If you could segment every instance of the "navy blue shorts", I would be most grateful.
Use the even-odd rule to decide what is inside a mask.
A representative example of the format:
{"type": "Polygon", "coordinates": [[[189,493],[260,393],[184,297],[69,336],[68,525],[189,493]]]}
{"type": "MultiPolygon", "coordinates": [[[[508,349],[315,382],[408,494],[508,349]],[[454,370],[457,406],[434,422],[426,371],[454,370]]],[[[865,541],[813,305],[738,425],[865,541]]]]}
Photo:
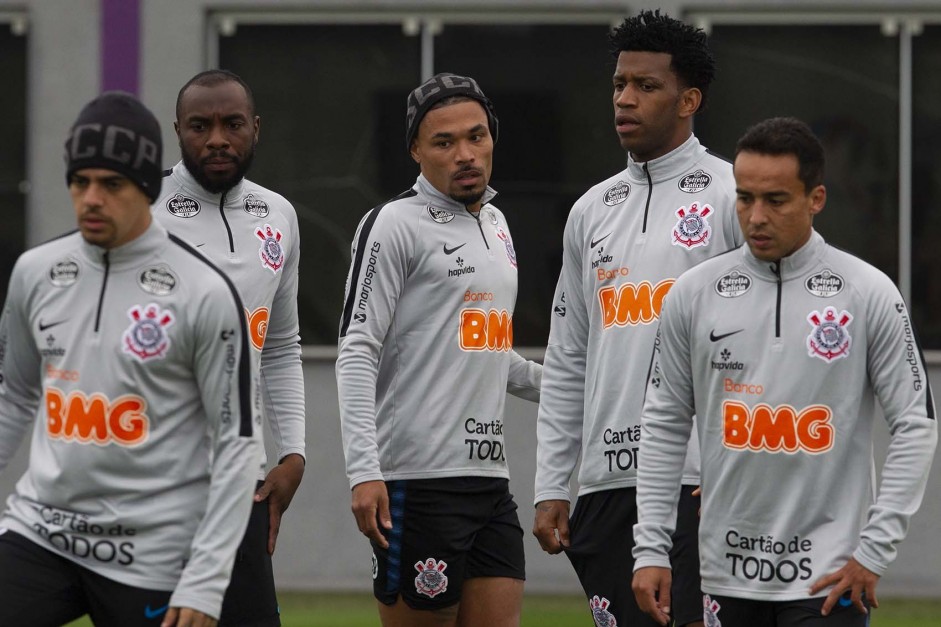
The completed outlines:
{"type": "MultiPolygon", "coordinates": [[[[850,594],[846,593],[825,618],[819,613],[826,597],[802,599],[791,601],[761,601],[713,595],[704,595],[704,618],[706,627],[752,627],[758,625],[765,627],[867,627],[869,623],[869,615],[860,613],[849,600],[850,594]]],[[[868,609],[869,604],[863,601],[868,609]]]]}
{"type": "Polygon", "coordinates": [[[517,514],[517,506],[509,492],[507,480],[482,477],[460,477],[454,478],[387,482],[393,528],[384,532],[390,545],[386,550],[373,543],[373,563],[374,595],[382,604],[393,605],[400,595],[410,608],[425,610],[438,609],[459,603],[464,580],[476,577],[504,577],[525,580],[525,563],[523,551],[523,533],[517,514]]]}
{"type": "MultiPolygon", "coordinates": [[[[599,625],[611,624],[637,626],[652,627],[658,624],[638,607],[632,590],[633,554],[633,526],[637,523],[636,487],[596,492],[579,497],[570,519],[570,546],[566,553],[576,572],[589,602],[589,609],[599,625]]],[[[671,607],[676,626],[680,626],[702,620],[703,612],[699,559],[698,536],[700,497],[692,496],[693,486],[682,486],[677,517],[677,526],[670,555],[672,570],[671,607]]]]}

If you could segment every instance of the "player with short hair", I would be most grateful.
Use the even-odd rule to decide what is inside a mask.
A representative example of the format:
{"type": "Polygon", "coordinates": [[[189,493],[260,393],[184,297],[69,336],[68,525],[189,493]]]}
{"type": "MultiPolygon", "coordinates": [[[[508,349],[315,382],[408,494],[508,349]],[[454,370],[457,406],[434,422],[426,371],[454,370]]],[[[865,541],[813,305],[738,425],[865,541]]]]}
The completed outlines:
{"type": "Polygon", "coordinates": [[[373,587],[384,627],[461,626],[511,627],[519,625],[525,576],[522,531],[509,487],[503,435],[505,392],[538,401],[540,366],[513,352],[512,320],[517,292],[517,258],[505,217],[490,201],[496,194],[489,186],[498,123],[491,103],[473,78],[444,73],[436,75],[411,92],[407,99],[406,146],[422,172],[411,189],[366,214],[357,228],[340,329],[337,375],[343,440],[354,518],[373,546],[373,587]]]}
{"type": "Polygon", "coordinates": [[[60,626],[88,613],[96,625],[215,626],[237,549],[249,516],[254,473],[261,455],[260,424],[250,372],[247,329],[239,296],[227,277],[195,250],[151,219],[150,204],[160,193],[162,145],[159,125],[150,111],[128,93],[107,92],[83,107],[66,141],[67,180],[79,230],[25,252],[15,266],[0,323],[0,471],[9,463],[31,422],[34,426],[28,466],[0,517],[0,625],[60,626]]]}
{"type": "Polygon", "coordinates": [[[748,245],[708,261],[680,276],[665,301],[642,420],[643,461],[638,474],[634,589],[640,606],[664,626],[669,619],[671,573],[668,556],[686,441],[695,427],[702,450],[702,516],[700,543],[706,624],[728,627],[863,627],[869,624],[868,607],[878,607],[876,584],[891,563],[922,498],[937,440],[937,423],[928,377],[909,312],[897,288],[885,274],[856,257],[832,247],[813,228],[813,219],[825,206],[824,149],[807,125],[792,118],[773,118],[751,127],[737,143],[734,166],[738,217],[748,245]],[[890,442],[877,497],[874,491],[872,439],[878,404],[889,426],[890,442]]]}
{"type": "Polygon", "coordinates": [[[153,215],[170,231],[188,239],[227,273],[240,292],[249,326],[253,371],[258,378],[263,401],[263,415],[279,462],[266,473],[266,460],[262,460],[253,510],[225,598],[221,622],[224,627],[277,627],[280,623],[271,556],[274,552],[282,518],[303,478],[305,462],[305,405],[297,304],[300,240],[296,213],[291,203],[279,194],[245,178],[253,160],[261,125],[250,86],[238,76],[226,70],[208,70],[193,76],[178,92],[175,127],[183,159],[165,174],[162,196],[153,204],[153,215]]]}
{"type": "MultiPolygon", "coordinates": [[[[537,427],[537,459],[534,533],[547,553],[565,552],[577,572],[596,624],[643,625],[651,621],[637,606],[624,570],[632,564],[630,539],[623,532],[636,522],[635,495],[636,474],[643,445],[640,435],[640,414],[661,303],[678,276],[687,269],[742,242],[734,211],[734,187],[730,164],[702,146],[692,131],[692,119],[703,106],[716,69],[704,32],[657,12],[645,11],[622,22],[610,35],[616,66],[613,77],[614,123],[621,145],[628,152],[626,169],[589,189],[572,207],[563,236],[563,264],[556,290],[537,427]],[[578,499],[570,518],[570,478],[580,456],[578,499]]],[[[683,471],[683,489],[672,561],[676,573],[673,615],[679,625],[702,624],[697,538],[698,449],[693,441],[683,471]]]]}

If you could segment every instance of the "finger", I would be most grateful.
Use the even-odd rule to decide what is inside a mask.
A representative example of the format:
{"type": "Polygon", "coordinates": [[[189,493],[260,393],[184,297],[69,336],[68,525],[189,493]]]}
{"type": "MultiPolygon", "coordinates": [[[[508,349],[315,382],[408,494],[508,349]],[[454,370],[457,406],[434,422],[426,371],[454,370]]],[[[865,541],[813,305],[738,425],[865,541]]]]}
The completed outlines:
{"type": "Polygon", "coordinates": [[[700,496],[702,492],[701,487],[696,487],[692,493],[690,494],[693,496],[700,496]]]}
{"type": "Polygon", "coordinates": [[[671,609],[671,589],[672,585],[670,581],[662,581],[660,586],[659,595],[659,601],[660,619],[662,625],[667,625],[670,619],[671,609]]]}
{"type": "Polygon", "coordinates": [[[388,494],[383,494],[378,503],[378,516],[380,523],[384,529],[392,530],[392,525],[388,494]]]}
{"type": "Polygon", "coordinates": [[[810,596],[813,596],[820,591],[836,583],[840,580],[840,576],[836,572],[822,577],[813,583],[809,591],[810,596]]]}
{"type": "Polygon", "coordinates": [[[568,548],[570,547],[570,531],[569,522],[567,516],[560,514],[557,521],[559,541],[561,547],[568,548]]]}
{"type": "Polygon", "coordinates": [[[876,586],[874,582],[870,582],[866,587],[866,597],[869,602],[870,606],[874,608],[878,608],[879,604],[876,595],[876,586]]]}
{"type": "Polygon", "coordinates": [[[266,480],[262,484],[256,491],[254,497],[254,502],[260,502],[269,496],[272,490],[272,483],[266,480]]]}
{"type": "Polygon", "coordinates": [[[850,598],[853,606],[862,614],[868,614],[868,609],[863,601],[862,594],[862,588],[854,585],[852,593],[850,598]]]}
{"type": "Polygon", "coordinates": [[[835,586],[834,587],[825,599],[821,609],[821,614],[827,617],[834,606],[842,595],[843,590],[835,586]]]}
{"type": "Polygon", "coordinates": [[[278,507],[269,507],[269,530],[267,550],[270,556],[275,552],[277,538],[279,534],[281,517],[281,513],[278,507]]]}
{"type": "Polygon", "coordinates": [[[175,607],[172,607],[167,610],[164,619],[161,623],[161,627],[174,627],[177,625],[177,621],[179,613],[179,609],[175,607]]]}

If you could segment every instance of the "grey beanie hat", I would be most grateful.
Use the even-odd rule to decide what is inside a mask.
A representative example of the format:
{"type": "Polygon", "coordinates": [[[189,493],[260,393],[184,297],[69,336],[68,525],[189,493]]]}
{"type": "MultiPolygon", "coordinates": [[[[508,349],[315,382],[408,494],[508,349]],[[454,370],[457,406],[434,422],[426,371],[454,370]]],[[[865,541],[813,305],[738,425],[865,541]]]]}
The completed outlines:
{"type": "Polygon", "coordinates": [[[446,98],[454,96],[466,96],[479,102],[483,107],[487,115],[490,133],[496,143],[498,135],[498,122],[492,103],[484,94],[477,83],[473,78],[458,75],[451,73],[439,73],[422,84],[410,93],[407,100],[406,139],[406,149],[410,152],[412,143],[418,132],[418,128],[422,119],[434,104],[446,98]]]}
{"type": "Polygon", "coordinates": [[[87,104],[81,111],[72,127],[65,143],[66,179],[68,184],[74,171],[86,168],[101,168],[115,171],[125,176],[137,185],[152,202],[159,197],[162,181],[162,138],[159,124],[155,116],[136,98],[129,93],[109,90],[87,104]]]}

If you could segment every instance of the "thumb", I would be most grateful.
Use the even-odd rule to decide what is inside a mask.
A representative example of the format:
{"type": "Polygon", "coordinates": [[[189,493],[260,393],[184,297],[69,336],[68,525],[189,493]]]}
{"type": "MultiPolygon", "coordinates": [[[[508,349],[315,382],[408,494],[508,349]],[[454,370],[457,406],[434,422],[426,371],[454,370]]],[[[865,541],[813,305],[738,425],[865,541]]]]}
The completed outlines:
{"type": "Polygon", "coordinates": [[[391,517],[389,503],[389,499],[387,493],[379,499],[377,515],[382,526],[386,529],[391,529],[392,527],[391,517]]]}
{"type": "Polygon", "coordinates": [[[270,494],[272,490],[272,484],[266,479],[261,486],[257,490],[254,496],[254,502],[260,502],[267,498],[270,494]]]}
{"type": "Polygon", "coordinates": [[[169,607],[165,615],[164,619],[161,623],[161,627],[174,627],[177,623],[178,616],[179,612],[179,608],[175,607],[169,607]]]}

